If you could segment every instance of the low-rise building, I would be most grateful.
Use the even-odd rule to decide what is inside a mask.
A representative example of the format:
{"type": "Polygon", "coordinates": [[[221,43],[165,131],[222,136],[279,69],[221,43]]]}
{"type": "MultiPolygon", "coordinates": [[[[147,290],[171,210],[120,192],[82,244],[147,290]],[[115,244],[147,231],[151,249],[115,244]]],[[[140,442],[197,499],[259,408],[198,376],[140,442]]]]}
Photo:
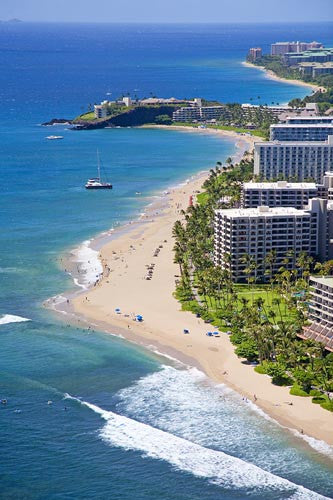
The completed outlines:
{"type": "Polygon", "coordinates": [[[182,107],[173,112],[173,121],[179,122],[190,121],[204,121],[217,120],[228,113],[226,106],[200,106],[192,106],[182,107]]]}
{"type": "Polygon", "coordinates": [[[257,281],[264,281],[268,279],[268,272],[274,276],[282,266],[291,270],[295,268],[297,259],[302,251],[310,256],[317,257],[321,262],[333,257],[333,206],[326,200],[315,198],[309,200],[308,208],[302,210],[290,207],[274,207],[260,206],[256,208],[232,209],[219,209],[215,211],[214,232],[214,264],[229,270],[234,281],[239,282],[245,282],[249,274],[257,281]],[[253,266],[252,270],[248,271],[248,264],[244,259],[245,255],[249,257],[253,266]],[[274,251],[274,261],[268,264],[267,258],[274,251]],[[286,263],[285,258],[291,250],[293,255],[286,263]]]}
{"type": "Polygon", "coordinates": [[[313,277],[310,278],[310,285],[311,295],[309,305],[309,319],[312,323],[306,326],[303,331],[299,336],[305,339],[311,339],[323,343],[328,350],[333,351],[333,276],[321,277],[313,277]]]}
{"type": "Polygon", "coordinates": [[[262,180],[290,180],[299,181],[312,180],[321,185],[325,172],[333,172],[333,136],[329,136],[327,140],[322,142],[274,141],[259,142],[254,144],[254,174],[262,180]]]}
{"type": "Polygon", "coordinates": [[[258,110],[268,111],[269,112],[281,121],[286,122],[287,117],[295,116],[300,117],[298,116],[310,117],[319,115],[318,106],[316,103],[306,103],[305,107],[301,107],[297,108],[287,105],[271,105],[265,106],[246,103],[242,105],[242,110],[245,115],[251,116],[253,111],[258,110]]]}
{"type": "Polygon", "coordinates": [[[107,107],[105,104],[102,104],[98,105],[94,105],[94,113],[96,118],[105,118],[107,115],[107,107]]]}
{"type": "Polygon", "coordinates": [[[314,62],[306,62],[298,64],[298,68],[299,70],[302,75],[308,75],[312,77],[313,78],[315,78],[321,75],[328,74],[333,74],[333,62],[318,63],[314,62]]]}
{"type": "Polygon", "coordinates": [[[288,123],[281,123],[270,125],[270,139],[273,141],[326,141],[329,135],[333,135],[333,123],[295,123],[292,122],[288,123]]]}
{"type": "Polygon", "coordinates": [[[318,196],[318,186],[314,183],[290,183],[286,181],[278,181],[276,182],[248,182],[243,184],[242,190],[241,207],[244,208],[254,208],[259,206],[280,207],[293,207],[299,209],[301,209],[308,204],[309,200],[318,196]]]}
{"type": "Polygon", "coordinates": [[[313,62],[324,63],[333,61],[333,48],[314,48],[297,53],[293,52],[285,53],[283,57],[284,62],[289,66],[297,66],[298,64],[302,64],[308,62],[313,62]]]}

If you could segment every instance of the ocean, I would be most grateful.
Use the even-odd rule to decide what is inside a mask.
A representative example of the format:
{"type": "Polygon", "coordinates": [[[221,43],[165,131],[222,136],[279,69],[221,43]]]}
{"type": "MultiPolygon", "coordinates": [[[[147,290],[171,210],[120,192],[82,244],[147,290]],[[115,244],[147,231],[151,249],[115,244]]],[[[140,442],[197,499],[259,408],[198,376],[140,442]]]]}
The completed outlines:
{"type": "Polygon", "coordinates": [[[203,97],[228,102],[283,103],[311,92],[306,88],[267,79],[261,71],[241,66],[249,46],[262,46],[267,52],[270,43],[280,39],[318,40],[330,46],[333,23],[276,25],[141,25],[1,23],[0,28],[0,87],[1,109],[0,132],[1,183],[0,238],[0,397],[8,400],[0,406],[1,459],[0,464],[0,499],[108,499],[135,500],[303,499],[332,498],[333,450],[327,445],[286,430],[225,386],[212,384],[201,372],[110,335],[73,327],[42,306],[45,300],[75,287],[71,277],[62,270],[62,257],[103,231],[118,227],[137,218],[159,193],[235,153],[233,141],[203,134],[147,129],[110,129],[76,132],[61,126],[45,128],[39,124],[52,118],[70,118],[82,112],[89,104],[127,92],[141,96],[203,97]],[[88,177],[95,175],[97,148],[115,188],[110,192],[87,192],[83,186],[88,177]],[[46,135],[64,135],[62,141],[46,141],[46,135]]]}

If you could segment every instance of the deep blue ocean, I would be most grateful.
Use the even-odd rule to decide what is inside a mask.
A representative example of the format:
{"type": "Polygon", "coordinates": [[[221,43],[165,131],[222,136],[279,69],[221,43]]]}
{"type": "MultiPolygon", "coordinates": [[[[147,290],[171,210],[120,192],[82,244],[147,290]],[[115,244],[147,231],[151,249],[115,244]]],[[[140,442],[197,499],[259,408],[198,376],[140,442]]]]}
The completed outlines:
{"type": "Polygon", "coordinates": [[[70,277],[61,270],[59,259],[64,254],[100,232],[137,218],[155,194],[228,157],[235,151],[234,143],[214,136],[152,129],[109,129],[77,133],[63,127],[43,128],[39,124],[55,117],[72,118],[92,103],[127,92],[143,97],[148,95],[215,98],[225,102],[281,103],[308,94],[308,88],[268,80],[261,71],[241,66],[249,46],[262,46],[267,52],[271,43],[278,40],[317,40],[332,46],[333,23],[296,25],[130,25],[1,23],[0,28],[0,160],[1,168],[0,229],[0,397],[8,400],[0,406],[0,499],[224,500],[239,499],[313,499],[333,496],[333,451],[322,443],[306,440],[282,428],[230,390],[210,383],[202,374],[112,336],[70,327],[41,306],[44,300],[74,286],[70,277]],[[87,178],[95,174],[97,148],[110,171],[114,189],[110,192],[86,192],[83,186],[87,178]],[[62,141],[46,141],[46,135],[64,135],[62,141]]]}

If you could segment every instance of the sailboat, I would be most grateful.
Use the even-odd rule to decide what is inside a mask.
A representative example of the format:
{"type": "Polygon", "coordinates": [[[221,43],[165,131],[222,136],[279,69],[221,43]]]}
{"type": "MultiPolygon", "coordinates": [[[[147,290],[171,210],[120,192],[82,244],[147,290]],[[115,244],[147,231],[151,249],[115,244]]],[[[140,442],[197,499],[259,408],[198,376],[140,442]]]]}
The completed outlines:
{"type": "Polygon", "coordinates": [[[99,154],[98,149],[97,152],[97,172],[98,176],[95,178],[88,179],[87,183],[85,184],[85,188],[88,189],[112,189],[112,184],[107,182],[102,182],[100,171],[101,169],[99,154]]]}

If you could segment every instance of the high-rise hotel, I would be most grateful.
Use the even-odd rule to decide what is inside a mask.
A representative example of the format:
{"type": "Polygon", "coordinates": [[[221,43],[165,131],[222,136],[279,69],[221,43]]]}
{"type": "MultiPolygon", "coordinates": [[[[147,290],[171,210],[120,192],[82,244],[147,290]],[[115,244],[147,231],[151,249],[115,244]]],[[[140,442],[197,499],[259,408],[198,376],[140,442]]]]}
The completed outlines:
{"type": "Polygon", "coordinates": [[[325,172],[333,171],[333,116],[293,117],[287,118],[285,123],[271,125],[270,131],[271,141],[256,143],[254,149],[254,174],[263,180],[287,180],[302,181],[311,179],[317,183],[321,183],[325,172]]]}
{"type": "Polygon", "coordinates": [[[235,282],[245,281],[247,264],[242,257],[246,255],[250,256],[255,267],[251,274],[259,281],[266,281],[269,267],[267,261],[268,255],[274,249],[275,256],[271,269],[273,276],[283,264],[288,269],[295,269],[297,258],[302,251],[322,261],[333,258],[333,204],[323,199],[314,198],[309,200],[309,206],[302,210],[291,207],[277,207],[259,206],[255,208],[233,209],[219,209],[215,211],[214,232],[214,264],[230,270],[232,277],[235,282]],[[286,263],[286,256],[292,251],[293,257],[286,263]]]}

